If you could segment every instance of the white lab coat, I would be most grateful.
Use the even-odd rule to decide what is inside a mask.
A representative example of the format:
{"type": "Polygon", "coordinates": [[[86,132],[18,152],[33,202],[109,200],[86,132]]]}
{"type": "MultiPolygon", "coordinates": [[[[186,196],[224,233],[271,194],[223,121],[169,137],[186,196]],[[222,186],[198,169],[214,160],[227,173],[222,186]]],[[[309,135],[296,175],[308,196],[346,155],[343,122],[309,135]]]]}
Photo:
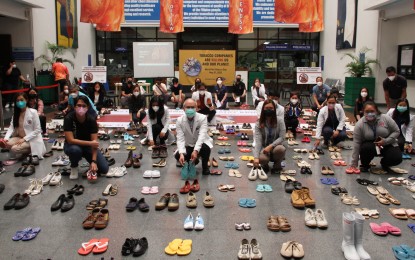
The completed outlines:
{"type": "MultiPolygon", "coordinates": [[[[31,149],[31,155],[38,155],[39,159],[43,159],[43,156],[46,152],[46,150],[43,139],[41,134],[42,132],[38,114],[36,109],[27,108],[25,113],[24,120],[23,128],[26,135],[24,136],[25,141],[29,142],[31,149]]],[[[13,118],[12,116],[10,127],[9,127],[4,139],[8,140],[13,137],[16,130],[13,125],[13,118]]]]}
{"type": "Polygon", "coordinates": [[[264,97],[262,98],[267,99],[267,97],[265,87],[263,84],[260,84],[259,91],[259,97],[256,90],[256,87],[254,86],[252,86],[251,91],[252,92],[253,104],[255,104],[255,101],[261,97],[264,97]]]}
{"type": "MultiPolygon", "coordinates": [[[[411,114],[410,115],[410,121],[408,125],[402,124],[401,128],[402,134],[404,137],[406,142],[408,142],[412,143],[413,139],[413,131],[415,123],[415,116],[411,114]]],[[[386,114],[392,118],[395,108],[391,108],[386,114]]]]}
{"type": "MultiPolygon", "coordinates": [[[[329,112],[328,111],[328,106],[323,106],[325,107],[321,108],[318,117],[317,122],[316,133],[315,138],[320,140],[323,127],[327,120],[329,112]]],[[[338,127],[336,129],[340,131],[344,129],[345,123],[345,113],[341,104],[335,104],[335,113],[339,123],[338,127]]]]}
{"type": "MultiPolygon", "coordinates": [[[[164,114],[162,118],[161,119],[162,125],[163,123],[163,128],[161,132],[166,133],[169,129],[170,121],[169,108],[166,106],[164,106],[164,114]]],[[[152,126],[153,124],[157,124],[157,118],[153,119],[150,119],[150,116],[148,108],[146,112],[147,112],[148,126],[147,124],[148,130],[148,139],[151,140],[155,140],[153,139],[152,126]]]]}
{"type": "MultiPolygon", "coordinates": [[[[212,94],[206,90],[204,96],[204,103],[206,107],[210,107],[208,105],[208,99],[210,99],[210,101],[213,105],[212,94]]],[[[199,101],[200,96],[199,91],[197,91],[192,94],[192,99],[196,101],[196,104],[198,100],[199,101]]]]}
{"type": "Polygon", "coordinates": [[[204,114],[196,113],[193,120],[194,120],[193,127],[193,132],[190,127],[186,114],[178,118],[176,124],[177,137],[177,142],[178,152],[182,154],[186,154],[186,146],[194,147],[194,150],[200,151],[203,142],[211,148],[213,147],[212,143],[212,139],[208,135],[208,129],[207,118],[204,114]]]}

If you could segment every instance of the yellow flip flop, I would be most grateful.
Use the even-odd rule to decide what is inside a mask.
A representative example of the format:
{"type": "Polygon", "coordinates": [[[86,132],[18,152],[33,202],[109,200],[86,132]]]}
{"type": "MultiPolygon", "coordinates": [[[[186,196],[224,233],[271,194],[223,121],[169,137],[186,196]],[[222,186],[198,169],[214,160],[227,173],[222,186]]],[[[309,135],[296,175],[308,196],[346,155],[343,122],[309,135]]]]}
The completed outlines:
{"type": "Polygon", "coordinates": [[[169,243],[169,244],[165,249],[165,253],[169,255],[173,255],[177,254],[178,250],[181,245],[183,241],[182,239],[174,239],[173,241],[169,243]]]}
{"type": "Polygon", "coordinates": [[[177,255],[182,256],[189,255],[191,253],[192,247],[192,240],[188,239],[184,240],[183,240],[182,244],[179,247],[177,251],[177,255]]]}
{"type": "Polygon", "coordinates": [[[244,161],[249,161],[249,156],[240,156],[240,159],[244,161]]]}

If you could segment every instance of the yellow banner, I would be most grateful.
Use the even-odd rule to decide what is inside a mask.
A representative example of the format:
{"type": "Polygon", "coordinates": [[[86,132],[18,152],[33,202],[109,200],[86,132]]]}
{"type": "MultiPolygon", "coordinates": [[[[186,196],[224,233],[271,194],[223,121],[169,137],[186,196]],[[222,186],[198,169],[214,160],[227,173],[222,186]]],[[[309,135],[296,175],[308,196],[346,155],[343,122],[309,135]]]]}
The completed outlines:
{"type": "Polygon", "coordinates": [[[231,86],[235,77],[235,50],[179,50],[179,75],[180,83],[184,85],[193,85],[196,78],[201,78],[202,82],[209,86],[216,85],[216,77],[222,77],[225,86],[231,86]]]}

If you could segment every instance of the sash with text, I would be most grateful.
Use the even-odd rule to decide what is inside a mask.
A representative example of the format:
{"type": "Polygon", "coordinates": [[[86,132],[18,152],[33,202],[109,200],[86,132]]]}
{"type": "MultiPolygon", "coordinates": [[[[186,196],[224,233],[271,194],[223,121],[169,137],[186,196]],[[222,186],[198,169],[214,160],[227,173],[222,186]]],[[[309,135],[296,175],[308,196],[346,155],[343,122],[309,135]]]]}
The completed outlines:
{"type": "Polygon", "coordinates": [[[229,0],[229,15],[228,32],[234,34],[246,34],[253,33],[253,0],[229,0]]]}
{"type": "Polygon", "coordinates": [[[183,0],[160,0],[160,31],[166,33],[179,33],[184,31],[183,18],[183,0]]]}

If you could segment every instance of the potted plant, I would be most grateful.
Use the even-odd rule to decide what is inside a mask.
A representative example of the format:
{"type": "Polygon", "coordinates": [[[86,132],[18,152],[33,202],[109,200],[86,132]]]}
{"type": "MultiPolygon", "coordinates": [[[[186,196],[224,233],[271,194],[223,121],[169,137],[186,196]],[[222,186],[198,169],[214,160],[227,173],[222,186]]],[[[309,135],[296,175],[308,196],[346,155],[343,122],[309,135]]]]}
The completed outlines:
{"type": "Polygon", "coordinates": [[[379,60],[370,58],[366,54],[371,50],[366,47],[364,47],[360,50],[358,55],[351,53],[346,53],[342,58],[349,57],[352,60],[346,64],[346,73],[350,73],[350,77],[345,77],[345,104],[353,106],[356,99],[360,94],[360,91],[362,87],[368,88],[370,95],[373,97],[375,93],[375,79],[376,78],[372,77],[373,71],[372,66],[375,65],[380,66],[379,60]]]}
{"type": "MultiPolygon", "coordinates": [[[[41,61],[41,68],[38,72],[38,73],[42,71],[50,71],[52,68],[53,63],[55,63],[57,58],[62,56],[65,52],[69,51],[72,55],[74,57],[75,57],[75,53],[70,48],[59,46],[56,44],[46,41],[47,49],[51,54],[51,55],[47,54],[43,54],[39,56],[34,60],[39,61],[41,61]]],[[[70,64],[73,69],[74,67],[74,62],[68,59],[63,59],[63,62],[66,63],[70,64]]]]}

